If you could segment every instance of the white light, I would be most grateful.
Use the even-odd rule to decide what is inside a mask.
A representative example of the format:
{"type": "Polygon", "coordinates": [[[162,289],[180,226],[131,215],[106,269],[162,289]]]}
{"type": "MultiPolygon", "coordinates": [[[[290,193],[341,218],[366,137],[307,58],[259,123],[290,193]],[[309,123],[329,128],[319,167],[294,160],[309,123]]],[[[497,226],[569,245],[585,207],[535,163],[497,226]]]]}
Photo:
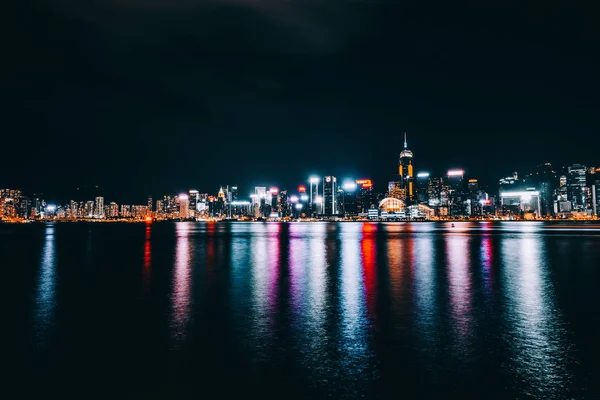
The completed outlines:
{"type": "Polygon", "coordinates": [[[354,182],[345,182],[343,185],[343,189],[346,191],[351,192],[356,190],[357,186],[354,182]]]}
{"type": "Polygon", "coordinates": [[[430,176],[431,175],[427,172],[421,172],[417,174],[417,177],[420,178],[425,178],[430,176]]]}
{"type": "Polygon", "coordinates": [[[188,195],[184,194],[180,194],[179,196],[179,200],[181,201],[185,201],[188,200],[188,195]]]}
{"type": "Polygon", "coordinates": [[[305,202],[308,201],[309,197],[308,195],[304,194],[303,193],[300,197],[300,200],[305,202]]]}
{"type": "Polygon", "coordinates": [[[512,197],[529,198],[533,196],[539,196],[539,191],[504,191],[506,192],[501,192],[500,195],[502,197],[512,197]]]}
{"type": "Polygon", "coordinates": [[[315,184],[319,182],[319,178],[317,177],[311,177],[310,179],[310,183],[313,184],[315,184]]]}
{"type": "Polygon", "coordinates": [[[293,203],[297,203],[299,199],[298,200],[298,196],[293,195],[291,196],[290,197],[290,202],[293,203]]]}
{"type": "Polygon", "coordinates": [[[56,205],[48,204],[46,208],[47,211],[50,212],[54,212],[56,209],[56,205]]]}
{"type": "Polygon", "coordinates": [[[464,175],[464,171],[462,170],[449,170],[447,174],[449,176],[460,176],[464,175]]]}
{"type": "Polygon", "coordinates": [[[296,205],[296,209],[298,209],[298,210],[302,209],[303,205],[299,203],[297,204],[296,205]]]}

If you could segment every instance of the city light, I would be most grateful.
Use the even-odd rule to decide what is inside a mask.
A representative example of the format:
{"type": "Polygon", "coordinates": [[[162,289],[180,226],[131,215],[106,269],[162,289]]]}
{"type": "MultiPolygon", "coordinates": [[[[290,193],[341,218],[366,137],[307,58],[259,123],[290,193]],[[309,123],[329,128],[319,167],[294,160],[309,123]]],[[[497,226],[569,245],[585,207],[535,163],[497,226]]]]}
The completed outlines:
{"type": "Polygon", "coordinates": [[[301,203],[297,203],[299,204],[296,204],[296,209],[299,210],[303,208],[303,205],[301,203]]]}
{"type": "Polygon", "coordinates": [[[305,202],[308,201],[309,197],[308,195],[304,194],[303,193],[300,197],[301,201],[305,202]]]}
{"type": "Polygon", "coordinates": [[[420,178],[426,178],[430,176],[430,173],[428,172],[421,172],[417,174],[417,177],[420,178]]]}
{"type": "Polygon", "coordinates": [[[449,170],[447,174],[449,177],[454,176],[460,176],[464,175],[464,170],[449,170]]]}
{"type": "Polygon", "coordinates": [[[302,185],[298,186],[298,192],[301,193],[305,193],[306,191],[306,187],[302,185]]]}
{"type": "Polygon", "coordinates": [[[298,200],[298,196],[292,195],[289,199],[291,203],[297,203],[299,199],[298,200]]]}
{"type": "Polygon", "coordinates": [[[310,183],[313,184],[317,184],[319,182],[319,178],[318,177],[314,177],[314,176],[310,178],[310,183]]]}
{"type": "Polygon", "coordinates": [[[358,181],[357,179],[355,183],[358,185],[366,185],[370,186],[372,185],[372,181],[369,179],[359,179],[358,181]]]}
{"type": "Polygon", "coordinates": [[[352,181],[345,181],[343,185],[343,189],[348,192],[352,192],[356,190],[357,186],[357,184],[352,181]]]}
{"type": "Polygon", "coordinates": [[[500,195],[501,197],[524,198],[529,198],[533,196],[539,196],[539,191],[504,191],[506,192],[501,192],[500,195]]]}
{"type": "Polygon", "coordinates": [[[271,194],[275,195],[279,193],[279,189],[275,187],[271,188],[269,190],[271,194]]]}
{"type": "Polygon", "coordinates": [[[180,201],[185,201],[189,199],[188,195],[186,194],[180,194],[178,197],[180,201]]]}
{"type": "Polygon", "coordinates": [[[57,208],[56,205],[50,204],[49,203],[46,207],[46,211],[48,212],[52,212],[56,211],[57,208]]]}

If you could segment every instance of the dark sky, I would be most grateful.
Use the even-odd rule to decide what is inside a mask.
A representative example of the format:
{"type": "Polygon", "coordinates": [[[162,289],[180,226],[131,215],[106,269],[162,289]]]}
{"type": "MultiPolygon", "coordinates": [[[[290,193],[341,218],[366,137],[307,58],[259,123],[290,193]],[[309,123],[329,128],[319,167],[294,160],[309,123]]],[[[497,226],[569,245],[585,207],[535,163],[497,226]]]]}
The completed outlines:
{"type": "Polygon", "coordinates": [[[593,12],[580,9],[575,14],[563,9],[470,8],[466,10],[434,8],[418,10],[383,0],[124,0],[87,1],[57,0],[24,8],[8,26],[6,90],[10,104],[2,125],[0,186],[15,186],[56,196],[73,197],[77,186],[99,184],[107,198],[141,203],[147,193],[160,194],[192,188],[214,192],[220,184],[238,184],[247,191],[253,183],[293,187],[313,174],[372,178],[383,185],[395,171],[406,130],[417,168],[441,174],[450,167],[462,167],[472,176],[491,181],[515,170],[523,171],[542,162],[600,164],[598,39],[593,12]]]}

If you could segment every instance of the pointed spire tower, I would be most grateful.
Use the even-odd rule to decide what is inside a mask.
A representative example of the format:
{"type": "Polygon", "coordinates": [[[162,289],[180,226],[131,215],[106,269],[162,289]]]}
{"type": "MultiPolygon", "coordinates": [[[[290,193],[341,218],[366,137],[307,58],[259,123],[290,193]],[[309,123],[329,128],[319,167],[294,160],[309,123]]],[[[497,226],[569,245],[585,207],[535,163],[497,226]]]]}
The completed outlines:
{"type": "Polygon", "coordinates": [[[405,190],[406,194],[406,201],[412,201],[414,196],[414,177],[412,161],[413,157],[413,153],[408,149],[407,142],[407,136],[405,131],[404,134],[404,149],[400,152],[399,163],[400,188],[405,190]]]}

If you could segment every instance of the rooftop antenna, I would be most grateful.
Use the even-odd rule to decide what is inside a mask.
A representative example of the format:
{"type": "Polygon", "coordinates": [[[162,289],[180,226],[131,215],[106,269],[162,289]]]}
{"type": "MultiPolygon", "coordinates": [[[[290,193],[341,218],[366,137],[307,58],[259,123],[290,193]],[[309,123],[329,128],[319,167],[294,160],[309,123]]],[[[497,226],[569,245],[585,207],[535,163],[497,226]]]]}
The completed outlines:
{"type": "Polygon", "coordinates": [[[407,149],[407,141],[406,132],[404,132],[404,148],[407,149]]]}

